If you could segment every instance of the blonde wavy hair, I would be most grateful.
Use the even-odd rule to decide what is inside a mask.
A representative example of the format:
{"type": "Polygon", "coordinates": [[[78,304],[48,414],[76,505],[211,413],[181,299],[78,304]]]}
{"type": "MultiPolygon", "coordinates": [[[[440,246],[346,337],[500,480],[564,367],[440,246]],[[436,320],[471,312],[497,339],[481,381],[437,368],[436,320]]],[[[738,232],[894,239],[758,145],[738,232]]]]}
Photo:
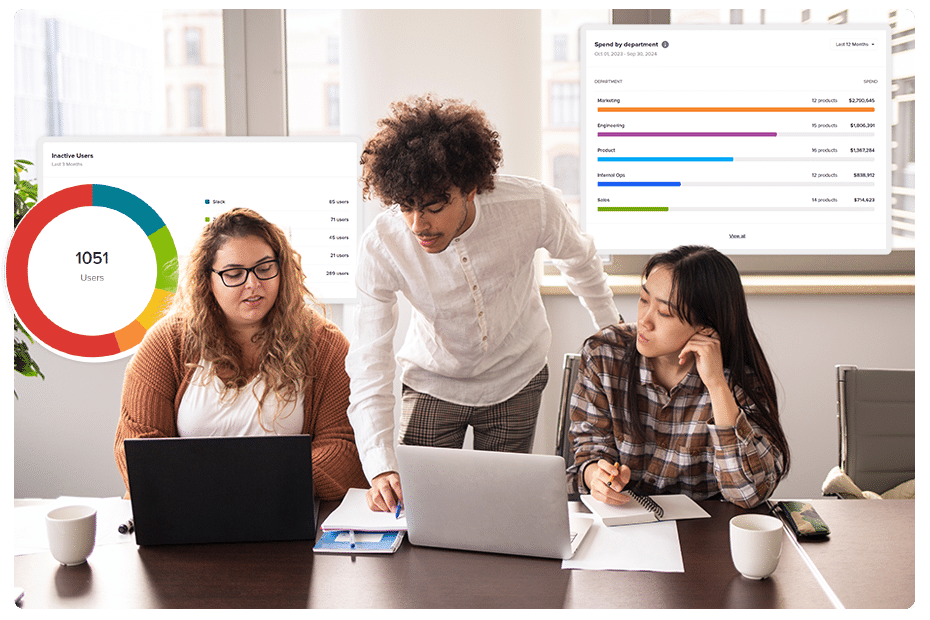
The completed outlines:
{"type": "Polygon", "coordinates": [[[195,242],[170,311],[184,318],[186,344],[191,357],[187,360],[187,366],[199,366],[201,361],[213,363],[213,375],[220,376],[224,384],[224,395],[248,384],[257,371],[265,386],[262,394],[255,393],[260,411],[266,397],[273,391],[279,398],[278,416],[284,403],[294,402],[303,388],[315,353],[315,345],[311,337],[313,322],[318,316],[307,304],[316,301],[305,285],[300,256],[291,246],[283,231],[253,210],[237,208],[220,215],[206,225],[195,242]],[[279,288],[275,303],[265,317],[261,328],[252,340],[259,345],[258,368],[247,368],[240,346],[229,337],[225,317],[212,292],[212,270],[217,252],[230,238],[257,237],[269,245],[279,263],[279,288]]]}

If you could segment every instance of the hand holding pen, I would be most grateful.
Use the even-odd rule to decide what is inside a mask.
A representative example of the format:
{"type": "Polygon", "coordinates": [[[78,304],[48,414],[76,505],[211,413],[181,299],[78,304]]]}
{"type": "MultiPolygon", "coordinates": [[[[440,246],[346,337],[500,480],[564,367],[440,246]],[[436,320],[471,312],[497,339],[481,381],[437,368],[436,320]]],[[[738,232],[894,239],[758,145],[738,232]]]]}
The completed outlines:
{"type": "Polygon", "coordinates": [[[617,463],[612,464],[605,460],[600,460],[596,464],[585,469],[585,483],[590,490],[593,498],[609,504],[620,505],[627,503],[631,498],[622,492],[631,477],[631,471],[628,466],[617,463]]]}
{"type": "Polygon", "coordinates": [[[403,502],[403,497],[401,487],[399,473],[391,471],[380,474],[371,480],[371,487],[366,494],[366,498],[369,509],[373,511],[388,512],[395,512],[399,504],[403,502]]]}

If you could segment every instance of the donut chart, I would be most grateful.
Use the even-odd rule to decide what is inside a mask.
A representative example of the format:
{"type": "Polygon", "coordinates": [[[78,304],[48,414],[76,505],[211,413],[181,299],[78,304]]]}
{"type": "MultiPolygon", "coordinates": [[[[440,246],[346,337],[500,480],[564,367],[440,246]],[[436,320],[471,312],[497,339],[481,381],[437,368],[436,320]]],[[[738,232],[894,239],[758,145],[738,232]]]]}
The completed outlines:
{"type": "MultiPolygon", "coordinates": [[[[6,268],[7,288],[16,315],[34,337],[47,347],[66,356],[87,361],[103,361],[127,355],[141,342],[146,332],[161,315],[163,309],[177,288],[177,251],[173,238],[161,217],[145,202],[130,192],[112,186],[97,184],[86,184],[60,190],[37,203],[16,227],[7,253],[6,268]],[[30,282],[29,262],[41,233],[63,215],[74,218],[76,208],[101,207],[116,212],[140,229],[150,243],[155,259],[155,282],[153,291],[135,319],[126,324],[112,325],[113,332],[100,334],[80,333],[62,327],[41,308],[36,298],[36,282],[30,282]]],[[[121,293],[111,277],[105,288],[97,288],[85,298],[105,307],[109,300],[121,293]]],[[[74,235],[78,263],[102,262],[111,260],[106,252],[81,252],[79,229],[74,235]]],[[[134,264],[120,267],[125,270],[149,272],[134,264]]],[[[72,248],[62,250],[62,254],[74,258],[72,248]]],[[[83,300],[75,300],[75,313],[83,300]]]]}

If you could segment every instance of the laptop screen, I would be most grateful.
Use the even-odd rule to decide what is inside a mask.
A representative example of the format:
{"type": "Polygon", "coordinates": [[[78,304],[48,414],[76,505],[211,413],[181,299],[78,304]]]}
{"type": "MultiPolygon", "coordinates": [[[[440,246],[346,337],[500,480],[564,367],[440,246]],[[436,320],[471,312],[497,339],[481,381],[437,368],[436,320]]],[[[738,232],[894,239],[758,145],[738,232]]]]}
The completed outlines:
{"type": "Polygon", "coordinates": [[[126,439],[125,445],[136,540],[141,545],[286,540],[314,540],[318,502],[314,501],[312,476],[311,437],[304,435],[287,436],[126,439]]]}

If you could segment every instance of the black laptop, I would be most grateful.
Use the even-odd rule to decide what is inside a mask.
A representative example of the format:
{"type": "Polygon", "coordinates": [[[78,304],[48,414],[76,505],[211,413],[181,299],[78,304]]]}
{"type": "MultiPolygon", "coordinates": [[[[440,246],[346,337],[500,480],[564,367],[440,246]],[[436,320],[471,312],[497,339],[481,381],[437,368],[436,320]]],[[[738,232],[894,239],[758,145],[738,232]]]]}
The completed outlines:
{"type": "Polygon", "coordinates": [[[311,438],[306,435],[284,436],[128,439],[124,440],[136,541],[140,545],[298,540],[315,540],[318,504],[313,495],[311,452],[311,438]]]}

